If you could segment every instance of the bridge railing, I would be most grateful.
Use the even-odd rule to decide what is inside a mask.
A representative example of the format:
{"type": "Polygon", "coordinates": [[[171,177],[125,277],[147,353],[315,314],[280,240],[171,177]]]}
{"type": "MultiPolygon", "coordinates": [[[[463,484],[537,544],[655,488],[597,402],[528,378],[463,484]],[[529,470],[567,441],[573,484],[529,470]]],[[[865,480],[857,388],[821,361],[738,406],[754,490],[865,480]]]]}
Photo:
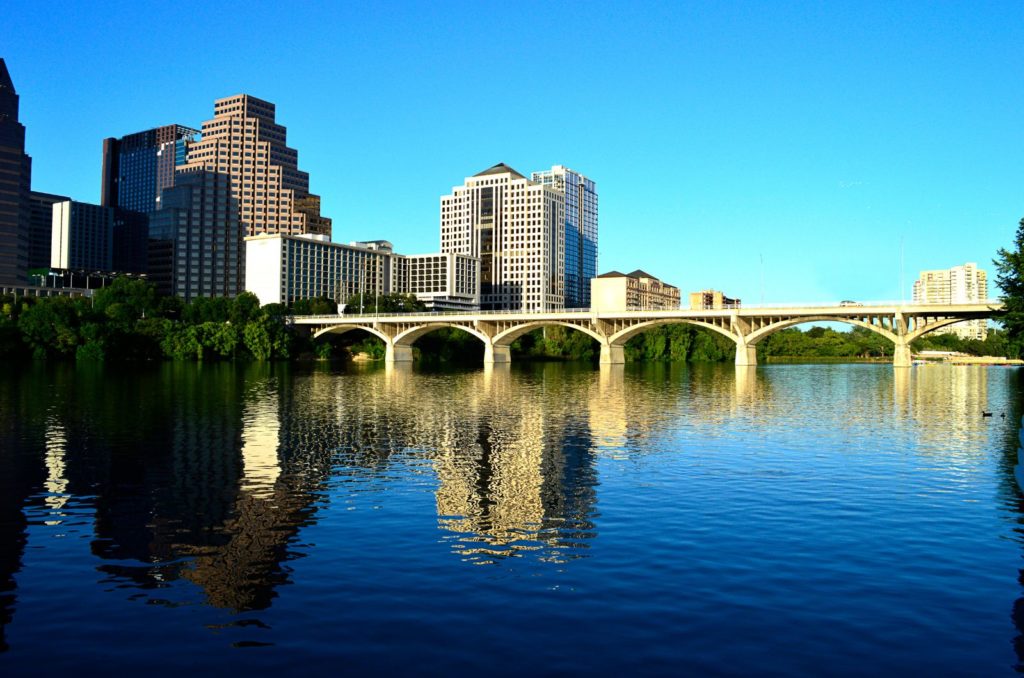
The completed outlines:
{"type": "MultiPolygon", "coordinates": [[[[900,301],[878,301],[862,302],[840,301],[784,304],[776,303],[760,305],[744,305],[738,308],[710,309],[632,309],[597,311],[587,308],[554,309],[548,310],[488,310],[484,311],[446,310],[349,314],[332,314],[289,316],[291,320],[318,321],[367,320],[382,317],[399,317],[412,319],[456,316],[519,315],[549,315],[553,313],[599,315],[640,314],[664,311],[716,310],[721,311],[771,311],[775,310],[791,312],[795,310],[806,309],[832,308],[848,310],[854,314],[860,308],[896,307],[906,309],[921,307],[935,308],[944,305],[934,304],[918,304],[900,301]]],[[[978,305],[996,306],[1003,303],[1001,299],[987,299],[978,301],[949,304],[949,306],[978,305]]]]}

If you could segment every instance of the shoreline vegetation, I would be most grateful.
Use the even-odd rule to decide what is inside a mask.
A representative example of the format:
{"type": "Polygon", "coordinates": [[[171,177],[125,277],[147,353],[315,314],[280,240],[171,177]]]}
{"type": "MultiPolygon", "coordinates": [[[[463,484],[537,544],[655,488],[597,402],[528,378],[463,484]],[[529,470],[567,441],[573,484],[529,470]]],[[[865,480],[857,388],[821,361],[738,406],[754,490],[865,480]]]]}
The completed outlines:
{"type": "MultiPolygon", "coordinates": [[[[384,359],[384,343],[361,330],[312,340],[307,333],[287,325],[287,315],[337,313],[337,306],[329,299],[302,300],[289,308],[280,304],[260,305],[256,296],[246,292],[234,298],[199,298],[186,305],[180,298],[159,296],[149,282],[119,278],[90,298],[0,296],[0,359],[78,360],[85,361],[195,360],[200,361],[334,360],[366,362],[384,359]]],[[[885,338],[858,326],[844,332],[817,326],[806,329],[788,328],[768,336],[758,346],[758,362],[889,362],[894,348],[885,338]]],[[[687,324],[660,325],[630,340],[624,351],[627,362],[726,362],[734,360],[734,343],[717,333],[687,324]]],[[[590,337],[564,327],[550,327],[521,336],[512,346],[513,361],[597,361],[600,346],[590,337]]],[[[423,363],[470,364],[482,362],[483,346],[476,338],[455,329],[440,329],[421,338],[414,348],[414,359],[423,363]]],[[[912,345],[915,353],[925,350],[955,352],[973,356],[1018,357],[1018,349],[1003,330],[990,330],[986,342],[963,340],[951,334],[928,335],[912,345]]],[[[412,296],[386,295],[374,300],[351,298],[346,310],[372,312],[415,311],[421,304],[412,296]]]]}

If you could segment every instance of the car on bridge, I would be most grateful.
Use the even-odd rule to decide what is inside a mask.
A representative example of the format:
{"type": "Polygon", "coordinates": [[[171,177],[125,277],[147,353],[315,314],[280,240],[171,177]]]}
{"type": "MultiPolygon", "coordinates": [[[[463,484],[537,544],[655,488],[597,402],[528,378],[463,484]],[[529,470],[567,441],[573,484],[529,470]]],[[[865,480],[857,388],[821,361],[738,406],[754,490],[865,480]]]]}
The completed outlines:
{"type": "Polygon", "coordinates": [[[855,301],[849,300],[844,300],[839,303],[839,307],[859,307],[863,306],[863,303],[855,301]]]}

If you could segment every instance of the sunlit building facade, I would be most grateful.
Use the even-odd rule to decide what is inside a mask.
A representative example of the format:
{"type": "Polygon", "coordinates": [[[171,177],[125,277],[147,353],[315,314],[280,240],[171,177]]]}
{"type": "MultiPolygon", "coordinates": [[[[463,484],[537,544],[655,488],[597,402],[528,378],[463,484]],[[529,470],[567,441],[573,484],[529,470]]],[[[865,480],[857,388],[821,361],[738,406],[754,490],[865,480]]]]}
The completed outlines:
{"type": "MultiPolygon", "coordinates": [[[[964,304],[981,302],[987,299],[988,293],[986,271],[979,269],[976,263],[966,263],[949,269],[921,271],[913,287],[913,302],[924,304],[964,304]]],[[[957,323],[936,333],[952,333],[963,339],[973,339],[984,341],[987,336],[987,322],[984,318],[957,323]]]]}
{"type": "Polygon", "coordinates": [[[331,235],[331,220],[320,215],[320,197],[309,192],[309,175],[298,168],[298,151],[287,146],[286,128],[275,121],[276,109],[274,104],[244,94],[216,100],[214,107],[214,118],[203,123],[201,140],[188,145],[187,159],[182,168],[190,170],[203,169],[229,176],[232,195],[238,206],[240,224],[246,236],[272,233],[331,235]]]}
{"type": "Polygon", "coordinates": [[[394,252],[391,243],[386,241],[355,242],[345,245],[331,242],[326,236],[270,234],[246,238],[246,287],[264,303],[291,304],[298,300],[325,297],[341,304],[354,297],[363,297],[368,307],[378,294],[413,294],[431,310],[479,310],[479,260],[473,257],[451,254],[400,255],[394,252]]]}
{"type": "Polygon", "coordinates": [[[680,295],[679,288],[668,284],[639,269],[627,274],[613,271],[597,276],[591,280],[591,309],[599,311],[643,310],[678,310],[680,306],[680,295]]]}
{"type": "Polygon", "coordinates": [[[708,289],[690,293],[689,298],[690,310],[715,310],[741,308],[741,299],[735,298],[730,298],[720,291],[711,289],[708,289]]]}
{"type": "Polygon", "coordinates": [[[575,171],[557,164],[549,170],[532,173],[532,180],[557,189],[563,194],[565,234],[564,281],[564,308],[589,308],[591,304],[591,280],[597,275],[598,259],[598,197],[596,185],[594,181],[575,171]]]}
{"type": "Polygon", "coordinates": [[[475,257],[480,259],[480,301],[482,310],[550,311],[564,309],[565,259],[565,201],[563,193],[554,187],[533,181],[502,163],[467,178],[462,186],[456,186],[450,195],[441,197],[441,252],[475,257]]]}

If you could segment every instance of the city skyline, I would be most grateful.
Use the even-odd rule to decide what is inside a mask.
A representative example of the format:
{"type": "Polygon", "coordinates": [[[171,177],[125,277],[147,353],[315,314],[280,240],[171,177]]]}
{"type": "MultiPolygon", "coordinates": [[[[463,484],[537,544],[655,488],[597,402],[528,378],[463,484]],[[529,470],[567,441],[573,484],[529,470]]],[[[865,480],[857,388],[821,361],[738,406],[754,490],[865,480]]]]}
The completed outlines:
{"type": "Polygon", "coordinates": [[[1021,161],[1006,151],[1022,139],[1014,117],[1023,95],[1011,75],[1020,55],[1024,8],[1010,3],[958,8],[843,6],[822,14],[802,6],[764,10],[709,6],[621,8],[602,4],[573,30],[567,8],[529,6],[525,12],[496,9],[508,30],[477,36],[473,20],[406,3],[383,17],[351,7],[289,8],[287,23],[269,7],[253,6],[243,13],[224,7],[218,21],[196,24],[191,40],[218,44],[216,53],[176,51],[175,68],[166,68],[166,52],[176,41],[172,34],[145,37],[122,28],[142,22],[179,21],[176,9],[154,5],[124,7],[109,20],[124,41],[107,46],[83,25],[88,5],[71,3],[55,10],[24,6],[13,8],[13,23],[24,27],[8,42],[5,58],[18,85],[36,189],[99,203],[101,139],[175,121],[196,126],[208,117],[209,101],[242,91],[275,103],[307,170],[340,242],[387,238],[404,251],[436,251],[438,198],[463,176],[499,162],[528,169],[563,163],[592,177],[603,187],[600,272],[641,268],[685,290],[713,287],[753,303],[772,301],[909,298],[914,272],[974,261],[986,267],[998,247],[1008,244],[1020,215],[1021,161]],[[556,67],[543,76],[532,69],[536,52],[557,45],[587,67],[587,77],[567,79],[556,67]],[[281,47],[273,59],[252,61],[244,47],[255,25],[278,25],[281,47]],[[503,54],[509,77],[482,80],[491,68],[486,49],[503,54]],[[418,170],[398,193],[389,178],[409,166],[418,170]],[[473,95],[496,103],[481,117],[473,95]],[[288,40],[301,25],[302,40],[288,40]],[[807,251],[808,234],[819,246],[807,251]]]}

